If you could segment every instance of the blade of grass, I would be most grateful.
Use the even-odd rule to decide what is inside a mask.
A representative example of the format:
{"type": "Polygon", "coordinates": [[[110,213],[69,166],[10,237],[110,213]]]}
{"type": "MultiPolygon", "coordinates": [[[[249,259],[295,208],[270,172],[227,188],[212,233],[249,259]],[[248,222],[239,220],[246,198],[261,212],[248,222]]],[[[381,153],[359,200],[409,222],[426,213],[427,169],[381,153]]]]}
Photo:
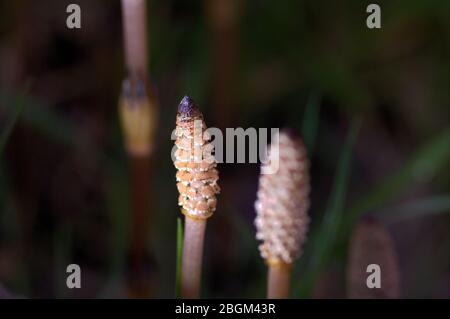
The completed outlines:
{"type": "Polygon", "coordinates": [[[447,164],[450,158],[450,129],[446,129],[444,132],[435,137],[428,143],[417,151],[410,159],[398,172],[386,178],[371,191],[361,198],[354,206],[350,208],[348,218],[342,230],[345,234],[361,214],[375,210],[397,197],[402,192],[413,183],[429,181],[442,170],[447,168],[447,164]]]}
{"type": "Polygon", "coordinates": [[[4,106],[4,109],[7,114],[13,114],[17,111],[16,101],[19,100],[22,105],[23,111],[21,114],[21,118],[30,125],[54,140],[66,145],[73,145],[75,141],[76,141],[84,137],[74,133],[74,129],[70,123],[59,116],[56,115],[31,97],[24,94],[9,94],[4,92],[0,92],[0,105],[4,106]]]}
{"type": "Polygon", "coordinates": [[[182,263],[183,241],[183,229],[182,220],[179,218],[177,218],[177,240],[176,261],[176,298],[181,298],[181,287],[182,263]]]}
{"type": "MultiPolygon", "coordinates": [[[[105,163],[105,200],[111,231],[111,247],[113,247],[110,255],[110,259],[106,282],[98,293],[96,298],[127,298],[126,276],[127,256],[127,250],[129,239],[129,222],[127,216],[129,216],[129,193],[126,173],[123,169],[125,166],[125,155],[113,152],[105,154],[104,162],[105,163]]],[[[111,144],[119,145],[118,138],[115,138],[111,144]]]]}
{"type": "Polygon", "coordinates": [[[105,159],[106,164],[107,180],[105,184],[105,201],[108,212],[111,225],[113,245],[114,249],[112,254],[110,274],[112,278],[120,276],[125,270],[126,264],[127,249],[129,242],[129,221],[127,217],[130,214],[129,209],[129,192],[126,173],[121,169],[124,165],[124,160],[117,158],[113,155],[107,154],[111,157],[105,159]]]}
{"type": "Polygon", "coordinates": [[[345,144],[340,155],[333,183],[331,194],[328,200],[327,207],[321,224],[316,232],[312,234],[310,241],[309,260],[305,270],[301,276],[301,285],[295,291],[297,296],[306,297],[310,295],[316,281],[328,259],[331,255],[343,216],[346,197],[350,179],[351,169],[352,151],[357,138],[360,123],[359,121],[354,124],[349,133],[345,144]]]}
{"type": "Polygon", "coordinates": [[[303,137],[309,156],[311,157],[313,153],[313,148],[315,144],[317,133],[321,104],[321,96],[319,92],[314,92],[309,96],[304,113],[302,127],[302,133],[303,137]]]}
{"type": "Polygon", "coordinates": [[[446,195],[439,195],[415,200],[386,209],[381,213],[377,215],[384,219],[390,222],[398,222],[413,218],[433,215],[446,213],[450,213],[450,196],[446,195]]]}

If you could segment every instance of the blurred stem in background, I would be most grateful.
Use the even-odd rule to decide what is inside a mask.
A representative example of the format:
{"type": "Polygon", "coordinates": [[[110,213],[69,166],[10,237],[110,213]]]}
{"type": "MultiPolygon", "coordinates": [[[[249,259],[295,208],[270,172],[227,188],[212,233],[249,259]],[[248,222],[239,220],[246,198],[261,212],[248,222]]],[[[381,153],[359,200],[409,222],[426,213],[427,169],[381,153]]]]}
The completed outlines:
{"type": "Polygon", "coordinates": [[[215,119],[221,128],[230,127],[233,117],[233,111],[236,103],[235,98],[236,69],[238,65],[239,22],[241,5],[241,0],[206,0],[205,3],[209,28],[211,32],[213,67],[212,89],[212,102],[215,114],[215,119]]]}
{"type": "Polygon", "coordinates": [[[126,67],[129,74],[146,77],[148,73],[148,44],[147,31],[146,0],[122,0],[122,11],[123,35],[126,67]]]}
{"type": "Polygon", "coordinates": [[[149,88],[146,4],[145,0],[122,0],[122,6],[124,45],[126,67],[128,76],[123,83],[122,95],[120,101],[120,112],[124,137],[129,160],[131,187],[131,202],[132,212],[131,221],[130,263],[128,271],[129,283],[129,297],[150,297],[150,271],[149,267],[150,257],[147,251],[147,240],[149,236],[148,221],[151,208],[151,202],[149,197],[152,193],[150,185],[150,167],[151,155],[154,148],[154,137],[156,118],[156,111],[155,102],[149,88]]]}

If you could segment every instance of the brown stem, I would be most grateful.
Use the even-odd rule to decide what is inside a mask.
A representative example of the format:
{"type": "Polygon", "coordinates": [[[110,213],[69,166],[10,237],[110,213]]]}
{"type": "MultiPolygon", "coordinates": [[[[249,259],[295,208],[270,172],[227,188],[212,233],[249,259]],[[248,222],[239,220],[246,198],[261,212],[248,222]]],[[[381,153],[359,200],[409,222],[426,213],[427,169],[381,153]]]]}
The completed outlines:
{"type": "Polygon", "coordinates": [[[129,294],[133,297],[149,297],[149,255],[146,249],[146,239],[148,235],[148,219],[150,211],[150,166],[150,162],[155,116],[154,105],[147,90],[148,76],[147,21],[145,0],[122,0],[123,35],[124,41],[125,61],[128,74],[129,85],[124,87],[121,106],[121,114],[124,133],[130,163],[131,201],[132,208],[130,253],[129,294]]]}
{"type": "Polygon", "coordinates": [[[133,219],[132,217],[131,234],[131,257],[137,264],[141,264],[144,259],[146,254],[145,250],[146,234],[147,236],[149,211],[150,203],[148,191],[149,189],[149,156],[130,156],[129,159],[130,163],[131,191],[131,200],[133,219]]]}
{"type": "Polygon", "coordinates": [[[150,262],[146,244],[149,233],[148,231],[150,206],[149,189],[149,156],[138,156],[130,154],[129,159],[130,170],[131,204],[132,213],[130,233],[131,234],[129,250],[130,254],[129,283],[129,296],[135,298],[146,298],[150,297],[150,262]]]}
{"type": "Polygon", "coordinates": [[[147,23],[146,16],[146,4],[145,0],[122,0],[123,33],[125,44],[125,56],[127,69],[130,74],[143,76],[145,79],[148,73],[147,54],[147,31],[146,27],[147,23]]]}
{"type": "Polygon", "coordinates": [[[291,269],[290,265],[283,263],[277,263],[275,264],[269,265],[268,281],[268,285],[267,298],[272,299],[284,299],[288,298],[289,292],[290,281],[291,269]]]}
{"type": "Polygon", "coordinates": [[[196,220],[186,216],[185,220],[184,241],[183,247],[182,270],[181,292],[182,298],[188,299],[199,298],[200,294],[200,289],[202,265],[203,249],[204,237],[206,226],[206,220],[196,220]]]}

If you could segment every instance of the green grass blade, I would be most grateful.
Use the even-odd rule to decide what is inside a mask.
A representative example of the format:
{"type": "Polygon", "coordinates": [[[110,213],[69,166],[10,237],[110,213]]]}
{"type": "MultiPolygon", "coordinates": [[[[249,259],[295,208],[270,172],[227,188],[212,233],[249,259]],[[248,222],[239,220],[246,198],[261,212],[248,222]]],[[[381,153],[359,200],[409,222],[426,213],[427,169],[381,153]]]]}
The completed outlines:
{"type": "Polygon", "coordinates": [[[304,114],[302,126],[302,133],[305,144],[308,151],[310,157],[313,153],[314,147],[316,139],[319,121],[321,102],[321,95],[317,92],[313,92],[310,96],[307,103],[304,114]]]}
{"type": "Polygon", "coordinates": [[[390,222],[398,222],[407,220],[413,218],[448,213],[450,213],[450,196],[446,195],[437,195],[433,196],[414,200],[383,210],[383,213],[378,214],[379,217],[387,220],[390,222]]]}
{"type": "Polygon", "coordinates": [[[421,148],[410,159],[398,172],[388,177],[355,204],[349,211],[349,218],[343,231],[348,230],[360,215],[380,208],[395,198],[408,187],[412,184],[429,181],[441,171],[446,168],[450,158],[450,129],[446,129],[443,133],[432,139],[431,141],[421,148]]]}
{"type": "Polygon", "coordinates": [[[309,296],[322,269],[330,256],[334,246],[343,217],[345,203],[351,172],[352,151],[357,138],[360,125],[358,121],[352,128],[340,155],[333,183],[331,194],[329,198],[326,210],[321,224],[316,232],[312,234],[309,247],[309,261],[303,274],[300,281],[301,285],[297,292],[300,297],[305,297],[309,296]]]}
{"type": "Polygon", "coordinates": [[[21,116],[22,120],[32,127],[45,134],[57,142],[70,146],[74,145],[75,141],[85,137],[77,135],[71,123],[48,109],[32,97],[25,94],[11,94],[1,91],[0,92],[0,104],[4,109],[6,114],[15,114],[17,111],[16,101],[19,100],[23,109],[21,116]]]}
{"type": "Polygon", "coordinates": [[[128,217],[131,214],[129,210],[130,204],[128,182],[127,176],[122,168],[125,163],[112,156],[105,160],[106,175],[105,192],[105,200],[109,221],[111,225],[113,249],[111,256],[110,267],[111,277],[119,277],[125,271],[127,260],[127,255],[130,237],[130,222],[128,217]]]}
{"type": "Polygon", "coordinates": [[[181,298],[181,284],[182,268],[182,264],[183,242],[183,229],[182,222],[180,218],[177,218],[177,240],[176,261],[176,298],[181,298]]]}

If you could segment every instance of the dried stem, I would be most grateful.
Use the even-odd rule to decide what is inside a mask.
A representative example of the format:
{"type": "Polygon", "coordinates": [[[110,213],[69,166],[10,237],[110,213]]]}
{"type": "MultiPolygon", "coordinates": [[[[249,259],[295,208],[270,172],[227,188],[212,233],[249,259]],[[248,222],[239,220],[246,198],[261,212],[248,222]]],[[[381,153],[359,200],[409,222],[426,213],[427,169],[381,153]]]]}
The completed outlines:
{"type": "Polygon", "coordinates": [[[194,219],[186,216],[185,221],[184,242],[182,264],[182,298],[188,299],[199,298],[200,294],[202,264],[203,252],[203,245],[206,226],[206,219],[194,219]]]}
{"type": "Polygon", "coordinates": [[[125,47],[125,55],[127,70],[133,76],[138,75],[146,78],[148,70],[147,53],[148,55],[147,42],[146,4],[145,0],[122,0],[123,28],[125,47]]]}
{"type": "Polygon", "coordinates": [[[267,298],[272,299],[284,299],[288,298],[289,292],[290,281],[291,273],[291,268],[289,264],[281,263],[277,263],[269,265],[268,279],[268,283],[267,298]]]}

